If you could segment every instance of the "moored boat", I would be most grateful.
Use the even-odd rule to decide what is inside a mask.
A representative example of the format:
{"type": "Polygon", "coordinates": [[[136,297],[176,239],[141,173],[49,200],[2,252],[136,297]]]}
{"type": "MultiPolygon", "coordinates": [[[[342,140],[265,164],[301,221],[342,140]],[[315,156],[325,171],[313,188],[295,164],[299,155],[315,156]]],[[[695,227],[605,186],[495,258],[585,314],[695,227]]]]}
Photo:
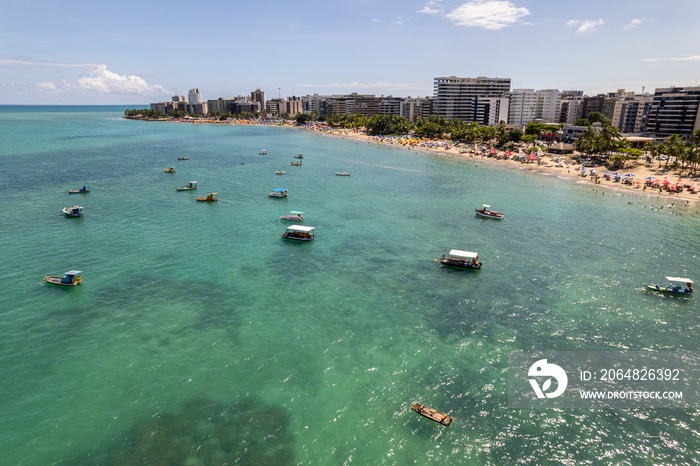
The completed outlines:
{"type": "Polygon", "coordinates": [[[90,185],[84,185],[83,187],[75,190],[68,190],[68,193],[71,194],[82,193],[86,193],[90,192],[90,185]]]}
{"type": "Polygon", "coordinates": [[[191,181],[186,185],[182,187],[176,188],[176,191],[184,191],[197,189],[197,182],[195,181],[191,181]]]}
{"type": "Polygon", "coordinates": [[[452,249],[447,255],[443,254],[441,260],[440,259],[441,264],[452,267],[463,269],[480,269],[482,266],[482,262],[478,260],[479,256],[477,252],[474,252],[452,249]]]}
{"type": "Polygon", "coordinates": [[[302,165],[302,161],[298,161],[300,162],[290,162],[290,165],[296,166],[300,166],[302,165]]]}
{"type": "Polygon", "coordinates": [[[174,167],[172,167],[164,169],[165,172],[168,173],[175,173],[175,171],[174,167]]]}
{"type": "Polygon", "coordinates": [[[660,284],[646,284],[646,289],[653,291],[656,291],[666,293],[684,295],[689,295],[693,293],[693,289],[692,286],[693,282],[690,278],[676,277],[668,277],[667,275],[666,279],[671,283],[662,285],[660,284]],[[672,283],[685,283],[686,287],[684,288],[681,286],[672,283]]]}
{"type": "Polygon", "coordinates": [[[178,157],[178,160],[189,160],[189,157],[178,157]]]}
{"type": "Polygon", "coordinates": [[[280,219],[286,220],[303,221],[303,212],[301,211],[291,211],[290,214],[281,216],[280,219]]]}
{"type": "Polygon", "coordinates": [[[299,225],[290,225],[286,230],[281,236],[286,239],[294,240],[299,241],[309,241],[314,240],[315,236],[314,233],[315,227],[310,227],[299,225]]]}
{"type": "Polygon", "coordinates": [[[262,150],[259,152],[257,153],[260,155],[266,155],[267,153],[267,151],[263,149],[264,150],[262,150]]]}
{"type": "Polygon", "coordinates": [[[46,275],[43,279],[47,282],[53,284],[64,286],[76,286],[82,284],[82,271],[72,270],[67,272],[62,276],[50,276],[46,275]]]}
{"type": "Polygon", "coordinates": [[[298,154],[300,155],[295,155],[294,158],[303,159],[303,154],[298,154]]]}
{"type": "Polygon", "coordinates": [[[335,175],[338,176],[350,176],[350,172],[336,172],[335,175]]]}
{"type": "Polygon", "coordinates": [[[71,207],[65,207],[61,210],[66,216],[73,217],[81,217],[83,214],[83,210],[82,206],[75,205],[71,207]]]}
{"type": "Polygon", "coordinates": [[[415,402],[411,408],[412,409],[421,415],[439,423],[444,425],[449,426],[453,420],[453,417],[449,416],[434,409],[425,406],[415,402]]]}
{"type": "Polygon", "coordinates": [[[272,191],[267,194],[271,197],[280,198],[286,198],[288,194],[288,190],[283,188],[276,188],[272,191]]]}
{"type": "Polygon", "coordinates": [[[209,194],[205,197],[195,197],[196,201],[205,202],[213,202],[218,200],[217,195],[219,194],[215,192],[209,194]]]}
{"type": "Polygon", "coordinates": [[[275,173],[279,175],[282,175],[286,173],[285,171],[281,170],[277,170],[275,173]]]}
{"type": "Polygon", "coordinates": [[[476,215],[488,218],[503,219],[504,215],[505,214],[490,210],[490,206],[484,204],[481,209],[477,208],[476,210],[475,208],[476,215]]]}

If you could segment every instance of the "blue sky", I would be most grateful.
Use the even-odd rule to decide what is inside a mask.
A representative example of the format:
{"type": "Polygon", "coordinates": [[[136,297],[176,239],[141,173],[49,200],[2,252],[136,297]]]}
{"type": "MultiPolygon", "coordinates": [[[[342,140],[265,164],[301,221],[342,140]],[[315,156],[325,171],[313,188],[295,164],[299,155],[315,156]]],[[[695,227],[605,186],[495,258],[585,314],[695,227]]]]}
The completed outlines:
{"type": "Polygon", "coordinates": [[[698,85],[700,76],[700,0],[589,0],[583,1],[561,0],[332,0],[172,1],[150,0],[107,2],[92,0],[24,0],[5,3],[0,20],[0,104],[143,104],[170,99],[172,95],[186,95],[189,88],[199,88],[203,99],[229,98],[261,88],[266,98],[355,92],[378,95],[431,96],[434,76],[511,77],[512,88],[578,89],[590,95],[621,89],[652,92],[657,87],[698,85]]]}

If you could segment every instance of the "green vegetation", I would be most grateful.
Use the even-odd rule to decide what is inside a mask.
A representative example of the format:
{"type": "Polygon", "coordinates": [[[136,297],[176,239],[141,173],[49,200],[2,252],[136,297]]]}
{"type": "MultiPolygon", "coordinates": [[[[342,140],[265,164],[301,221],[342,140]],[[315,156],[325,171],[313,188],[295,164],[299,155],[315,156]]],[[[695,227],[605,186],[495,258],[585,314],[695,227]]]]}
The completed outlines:
{"type": "Polygon", "coordinates": [[[165,113],[156,111],[149,108],[150,109],[127,109],[124,113],[125,117],[130,118],[147,118],[152,119],[167,118],[169,117],[165,113]]]}

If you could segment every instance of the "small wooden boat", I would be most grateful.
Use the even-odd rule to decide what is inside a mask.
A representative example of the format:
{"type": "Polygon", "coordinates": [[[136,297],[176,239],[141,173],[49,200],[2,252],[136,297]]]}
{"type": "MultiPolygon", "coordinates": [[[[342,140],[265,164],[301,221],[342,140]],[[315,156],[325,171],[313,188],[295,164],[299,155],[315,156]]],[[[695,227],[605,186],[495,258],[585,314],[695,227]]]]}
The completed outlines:
{"type": "Polygon", "coordinates": [[[425,406],[418,403],[416,403],[410,408],[412,409],[421,415],[437,422],[444,425],[449,426],[453,420],[453,417],[451,417],[446,414],[441,413],[434,409],[425,406]]]}
{"type": "Polygon", "coordinates": [[[175,169],[172,167],[164,169],[165,172],[168,173],[175,173],[175,169]]]}
{"type": "Polygon", "coordinates": [[[299,241],[309,241],[314,240],[314,227],[310,227],[299,225],[290,225],[286,230],[281,236],[286,239],[294,240],[299,241]]]}
{"type": "Polygon", "coordinates": [[[44,281],[52,284],[64,286],[76,286],[82,284],[82,271],[72,270],[67,272],[62,276],[44,276],[44,281]]]}
{"type": "Polygon", "coordinates": [[[458,250],[452,249],[447,256],[443,254],[440,262],[444,265],[457,268],[466,269],[480,269],[482,266],[482,262],[478,260],[479,256],[478,253],[474,252],[458,250]]]}
{"type": "Polygon", "coordinates": [[[338,176],[350,176],[350,172],[336,172],[335,175],[338,176]]]}
{"type": "Polygon", "coordinates": [[[300,162],[290,162],[290,165],[296,166],[300,166],[302,165],[302,161],[298,161],[300,162]]]}
{"type": "Polygon", "coordinates": [[[286,173],[285,171],[281,170],[277,170],[275,173],[279,175],[282,175],[286,173]]]}
{"type": "Polygon", "coordinates": [[[666,293],[684,295],[689,295],[693,293],[693,289],[692,287],[693,281],[688,278],[676,277],[665,277],[670,283],[665,285],[655,284],[646,284],[646,287],[648,290],[661,292],[666,293]],[[683,288],[682,286],[671,284],[674,282],[685,283],[687,287],[683,288]]]}
{"type": "Polygon", "coordinates": [[[195,197],[196,201],[205,202],[213,202],[218,200],[217,195],[219,193],[214,192],[209,194],[205,197],[195,197]]]}
{"type": "Polygon", "coordinates": [[[301,154],[297,155],[295,155],[294,158],[303,159],[303,155],[301,154]]]}
{"type": "Polygon", "coordinates": [[[178,157],[178,160],[189,160],[189,157],[178,157]]]}
{"type": "Polygon", "coordinates": [[[66,216],[73,217],[79,217],[83,216],[83,209],[81,206],[75,205],[71,207],[66,207],[62,209],[62,211],[66,216]]]}
{"type": "Polygon", "coordinates": [[[288,194],[288,190],[283,188],[276,188],[272,191],[268,193],[270,197],[281,198],[286,198],[288,194]]]}
{"type": "Polygon", "coordinates": [[[90,192],[90,185],[84,185],[82,188],[74,190],[68,190],[68,192],[69,194],[86,193],[90,192]]]}
{"type": "Polygon", "coordinates": [[[182,187],[176,188],[176,191],[184,191],[197,189],[197,182],[195,181],[191,181],[186,185],[182,187]]]}
{"type": "Polygon", "coordinates": [[[504,214],[491,210],[489,210],[491,206],[483,204],[481,209],[475,209],[476,215],[488,218],[502,219],[504,216],[504,214]]]}
{"type": "Polygon", "coordinates": [[[280,219],[287,220],[299,221],[303,221],[303,212],[301,211],[291,211],[290,214],[281,216],[280,219]]]}
{"type": "Polygon", "coordinates": [[[261,151],[257,153],[260,155],[266,155],[267,153],[267,151],[265,150],[261,150],[261,151]]]}

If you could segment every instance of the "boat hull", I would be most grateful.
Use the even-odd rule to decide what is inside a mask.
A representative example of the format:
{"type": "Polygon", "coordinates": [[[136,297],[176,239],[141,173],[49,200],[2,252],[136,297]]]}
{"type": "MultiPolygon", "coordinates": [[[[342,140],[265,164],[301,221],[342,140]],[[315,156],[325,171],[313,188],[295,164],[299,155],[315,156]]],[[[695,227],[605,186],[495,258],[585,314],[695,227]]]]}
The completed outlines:
{"type": "Polygon", "coordinates": [[[59,276],[44,276],[44,281],[51,284],[62,286],[77,286],[81,284],[82,280],[83,279],[76,279],[74,282],[70,283],[61,282],[63,277],[59,276]]]}
{"type": "Polygon", "coordinates": [[[648,290],[677,295],[692,295],[692,292],[687,291],[682,288],[678,290],[675,290],[666,286],[654,285],[648,285],[647,283],[646,287],[648,290]]]}
{"type": "Polygon", "coordinates": [[[282,238],[295,241],[304,241],[306,242],[314,240],[314,237],[302,237],[297,235],[283,234],[282,233],[282,238]]]}
{"type": "Polygon", "coordinates": [[[503,214],[493,214],[484,212],[477,210],[476,211],[476,215],[482,217],[486,218],[499,219],[503,219],[503,214]]]}
{"type": "Polygon", "coordinates": [[[281,216],[280,219],[285,220],[299,221],[303,221],[303,217],[296,216],[292,215],[283,215],[285,216],[281,216]]]}
{"type": "Polygon", "coordinates": [[[465,261],[445,259],[441,259],[441,264],[451,267],[461,269],[469,269],[476,270],[481,269],[482,262],[474,263],[470,261],[465,261]]]}

